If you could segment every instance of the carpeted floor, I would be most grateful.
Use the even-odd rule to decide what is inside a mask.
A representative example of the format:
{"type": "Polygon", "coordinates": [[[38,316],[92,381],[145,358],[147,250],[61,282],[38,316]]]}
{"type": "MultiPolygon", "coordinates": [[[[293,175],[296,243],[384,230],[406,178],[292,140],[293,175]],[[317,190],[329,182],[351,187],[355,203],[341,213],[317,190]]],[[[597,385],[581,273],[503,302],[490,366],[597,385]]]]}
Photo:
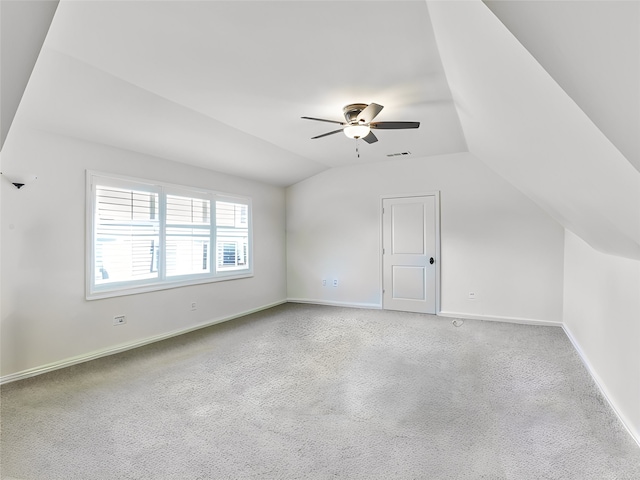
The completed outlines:
{"type": "Polygon", "coordinates": [[[519,479],[640,479],[640,450],[599,393],[561,328],[466,320],[459,328],[449,320],[427,315],[306,305],[289,304],[149,346],[3,386],[1,390],[1,478],[50,480],[151,479],[519,479]]]}

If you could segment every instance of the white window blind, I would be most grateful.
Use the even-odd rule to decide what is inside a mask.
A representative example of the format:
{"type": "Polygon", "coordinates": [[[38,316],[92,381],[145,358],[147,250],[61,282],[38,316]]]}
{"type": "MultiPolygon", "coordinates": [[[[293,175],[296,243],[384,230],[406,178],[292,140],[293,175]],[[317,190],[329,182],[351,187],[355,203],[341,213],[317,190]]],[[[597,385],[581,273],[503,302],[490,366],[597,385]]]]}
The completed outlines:
{"type": "Polygon", "coordinates": [[[199,283],[252,276],[251,253],[251,224],[250,199],[180,186],[166,185],[87,172],[88,225],[87,298],[99,298],[199,283]]]}
{"type": "Polygon", "coordinates": [[[99,185],[96,189],[96,216],[95,255],[95,281],[96,285],[134,280],[157,278],[157,250],[159,243],[158,194],[134,189],[123,189],[99,185]]]}
{"type": "Polygon", "coordinates": [[[167,276],[174,276],[210,272],[210,265],[209,256],[211,241],[211,215],[210,200],[170,195],[166,196],[166,247],[167,251],[166,262],[167,276]]]}
{"type": "Polygon", "coordinates": [[[218,271],[231,271],[245,268],[249,260],[248,255],[248,205],[239,203],[234,203],[226,201],[216,201],[216,244],[217,258],[216,267],[218,271]]]}

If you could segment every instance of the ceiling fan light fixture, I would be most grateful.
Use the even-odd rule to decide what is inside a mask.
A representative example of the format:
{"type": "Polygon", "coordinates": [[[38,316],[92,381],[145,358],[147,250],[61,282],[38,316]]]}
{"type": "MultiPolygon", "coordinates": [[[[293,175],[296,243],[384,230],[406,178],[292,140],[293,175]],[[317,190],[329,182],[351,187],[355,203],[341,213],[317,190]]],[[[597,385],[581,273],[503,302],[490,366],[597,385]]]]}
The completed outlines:
{"type": "Polygon", "coordinates": [[[420,122],[394,121],[372,122],[384,107],[381,105],[372,103],[370,104],[351,104],[344,107],[343,112],[346,122],[304,116],[300,118],[304,119],[338,124],[343,127],[311,138],[318,139],[339,133],[341,130],[348,138],[355,139],[361,139],[368,144],[378,143],[378,139],[371,129],[411,129],[420,127],[420,122]]]}
{"type": "Polygon", "coordinates": [[[345,127],[343,131],[345,135],[349,138],[355,139],[359,138],[363,138],[368,135],[370,131],[370,127],[367,125],[359,125],[350,125],[345,127]]]}

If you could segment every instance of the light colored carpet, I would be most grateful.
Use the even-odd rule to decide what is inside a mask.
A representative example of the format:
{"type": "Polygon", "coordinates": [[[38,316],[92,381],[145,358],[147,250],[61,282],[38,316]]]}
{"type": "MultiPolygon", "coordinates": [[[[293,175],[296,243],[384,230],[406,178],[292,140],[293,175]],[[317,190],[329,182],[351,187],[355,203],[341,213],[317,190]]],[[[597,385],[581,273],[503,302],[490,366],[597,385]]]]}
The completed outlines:
{"type": "Polygon", "coordinates": [[[317,479],[640,479],[640,450],[600,395],[561,328],[472,321],[455,328],[450,320],[426,315],[306,305],[289,304],[142,348],[2,386],[2,478],[37,479],[317,479]]]}

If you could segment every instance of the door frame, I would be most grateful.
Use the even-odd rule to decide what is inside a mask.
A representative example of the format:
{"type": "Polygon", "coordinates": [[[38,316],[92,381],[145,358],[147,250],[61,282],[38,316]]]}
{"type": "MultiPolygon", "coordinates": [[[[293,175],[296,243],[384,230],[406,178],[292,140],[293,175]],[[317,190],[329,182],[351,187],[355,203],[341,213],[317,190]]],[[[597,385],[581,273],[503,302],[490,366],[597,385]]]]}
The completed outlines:
{"type": "Polygon", "coordinates": [[[383,208],[384,200],[388,199],[407,198],[433,196],[435,201],[435,216],[434,220],[435,224],[435,269],[435,314],[438,315],[441,311],[441,303],[440,299],[441,293],[441,237],[440,220],[441,216],[440,207],[440,190],[430,192],[406,194],[388,194],[380,196],[379,211],[379,245],[380,299],[381,310],[385,310],[384,301],[384,274],[383,253],[384,237],[383,212],[383,208]]]}

